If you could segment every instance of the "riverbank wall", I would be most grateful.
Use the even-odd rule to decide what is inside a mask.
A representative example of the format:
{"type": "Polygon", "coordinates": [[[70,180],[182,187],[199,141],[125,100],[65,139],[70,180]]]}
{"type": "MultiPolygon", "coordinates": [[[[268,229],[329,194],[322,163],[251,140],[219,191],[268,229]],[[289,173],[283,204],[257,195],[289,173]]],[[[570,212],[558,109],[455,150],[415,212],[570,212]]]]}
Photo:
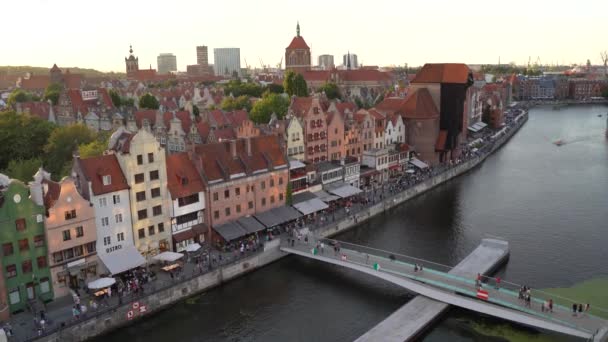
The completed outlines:
{"type": "MultiPolygon", "coordinates": [[[[215,270],[191,278],[148,294],[135,302],[130,302],[111,310],[96,313],[87,320],[73,323],[35,339],[44,342],[75,341],[83,341],[129,325],[150,315],[166,309],[180,301],[199,293],[203,292],[278,260],[288,255],[280,251],[280,238],[265,243],[263,250],[247,258],[241,259],[215,270]]],[[[495,141],[489,152],[464,162],[418,184],[405,191],[386,198],[375,205],[361,211],[352,216],[315,230],[320,237],[330,237],[354,227],[369,219],[427,191],[471,170],[483,162],[486,158],[503,145],[521,128],[528,118],[528,113],[522,113],[520,118],[511,129],[500,138],[495,141]]]]}

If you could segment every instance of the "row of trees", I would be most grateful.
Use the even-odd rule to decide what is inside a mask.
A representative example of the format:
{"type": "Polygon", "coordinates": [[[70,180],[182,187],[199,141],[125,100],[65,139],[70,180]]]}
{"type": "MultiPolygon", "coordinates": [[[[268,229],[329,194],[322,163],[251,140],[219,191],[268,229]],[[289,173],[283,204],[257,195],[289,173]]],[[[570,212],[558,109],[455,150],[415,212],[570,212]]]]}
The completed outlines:
{"type": "Polygon", "coordinates": [[[0,112],[0,170],[8,176],[28,182],[40,166],[44,166],[47,171],[51,172],[54,179],[58,180],[69,174],[72,164],[73,155],[77,150],[82,157],[101,155],[107,147],[109,136],[107,132],[97,133],[81,124],[61,127],[36,117],[25,114],[17,114],[12,111],[0,112]]]}

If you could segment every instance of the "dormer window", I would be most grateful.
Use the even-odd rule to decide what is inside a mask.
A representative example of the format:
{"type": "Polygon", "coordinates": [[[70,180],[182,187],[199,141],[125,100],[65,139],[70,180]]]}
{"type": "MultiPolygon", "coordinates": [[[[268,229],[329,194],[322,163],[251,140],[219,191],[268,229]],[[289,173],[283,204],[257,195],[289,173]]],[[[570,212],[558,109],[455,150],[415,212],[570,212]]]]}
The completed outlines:
{"type": "Polygon", "coordinates": [[[109,175],[105,175],[102,177],[102,181],[104,186],[111,185],[111,176],[109,175]]]}
{"type": "Polygon", "coordinates": [[[188,185],[188,179],[185,177],[181,177],[180,182],[181,180],[181,185],[184,186],[188,185]]]}
{"type": "Polygon", "coordinates": [[[313,107],[313,113],[315,114],[319,114],[319,108],[317,107],[313,107]]]}

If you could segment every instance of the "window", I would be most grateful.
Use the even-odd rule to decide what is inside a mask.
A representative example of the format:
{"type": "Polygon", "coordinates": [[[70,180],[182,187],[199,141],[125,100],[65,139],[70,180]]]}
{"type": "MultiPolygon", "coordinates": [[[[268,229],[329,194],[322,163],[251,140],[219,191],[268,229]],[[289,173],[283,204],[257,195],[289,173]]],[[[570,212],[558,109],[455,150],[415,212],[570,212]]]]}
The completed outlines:
{"type": "Polygon", "coordinates": [[[76,257],[84,255],[83,254],[83,247],[81,244],[80,246],[74,247],[74,254],[76,257]]]}
{"type": "Polygon", "coordinates": [[[261,201],[262,206],[265,206],[266,204],[266,198],[262,198],[261,201]]]}
{"type": "Polygon", "coordinates": [[[117,214],[115,216],[115,222],[117,223],[121,223],[123,222],[123,218],[121,213],[117,214]]]}
{"type": "Polygon", "coordinates": [[[124,233],[118,233],[117,236],[117,241],[119,242],[124,241],[124,233]]]}
{"type": "Polygon", "coordinates": [[[214,211],[214,219],[219,219],[219,211],[215,210],[217,211],[214,211]]]}
{"type": "Polygon", "coordinates": [[[41,256],[37,257],[37,265],[39,269],[46,268],[47,266],[47,261],[46,256],[41,256]]]}
{"type": "Polygon", "coordinates": [[[107,205],[107,201],[105,197],[101,198],[99,200],[99,206],[101,207],[105,207],[107,205]]]}
{"type": "Polygon", "coordinates": [[[231,212],[230,207],[226,207],[228,208],[225,208],[225,216],[230,216],[231,212]]]}
{"type": "Polygon", "coordinates": [[[146,199],[146,195],[145,191],[141,191],[136,193],[136,201],[138,202],[145,201],[146,199]]]}
{"type": "Polygon", "coordinates": [[[16,267],[13,263],[13,265],[10,265],[6,266],[6,272],[7,278],[11,278],[16,277],[17,273],[16,267]]]}
{"type": "Polygon", "coordinates": [[[275,198],[273,194],[272,196],[271,194],[270,199],[271,204],[274,204],[275,202],[275,198]]]}
{"type": "Polygon", "coordinates": [[[283,183],[283,178],[281,177],[279,177],[279,185],[282,185],[283,183]]]}
{"type": "Polygon", "coordinates": [[[26,228],[26,222],[24,218],[20,218],[15,221],[16,230],[19,231],[24,231],[26,228]]]}
{"type": "Polygon", "coordinates": [[[236,187],[238,188],[235,188],[235,195],[238,196],[240,195],[240,187],[236,187]]]}
{"type": "Polygon", "coordinates": [[[261,184],[261,189],[264,190],[266,186],[266,185],[265,181],[262,181],[261,184]]]}
{"type": "Polygon", "coordinates": [[[143,173],[139,173],[134,176],[135,182],[137,184],[143,183],[144,181],[144,175],[143,173]]]}
{"type": "Polygon", "coordinates": [[[143,209],[138,211],[138,220],[142,220],[147,218],[147,209],[143,209]]]}
{"type": "Polygon", "coordinates": [[[240,205],[236,205],[236,211],[237,213],[241,213],[241,205],[239,204],[240,205]]]}
{"type": "Polygon", "coordinates": [[[155,188],[151,189],[151,197],[154,198],[159,197],[161,195],[160,192],[160,188],[156,187],[158,188],[155,188]]]}
{"type": "Polygon", "coordinates": [[[248,207],[249,209],[253,209],[253,201],[249,201],[248,203],[248,207]]]}
{"type": "Polygon", "coordinates": [[[3,256],[9,256],[13,254],[14,252],[13,246],[12,243],[6,243],[2,245],[3,252],[3,256]]]}
{"type": "Polygon", "coordinates": [[[102,182],[104,186],[111,185],[111,175],[104,175],[102,178],[102,182]]]}
{"type": "Polygon", "coordinates": [[[186,223],[193,221],[196,221],[198,218],[198,214],[197,212],[194,212],[176,217],[176,224],[180,225],[186,223]]]}
{"type": "Polygon", "coordinates": [[[53,259],[55,263],[57,263],[63,261],[63,253],[61,252],[55,252],[57,253],[53,253],[53,259]]]}
{"type": "Polygon", "coordinates": [[[9,297],[10,304],[18,304],[20,301],[20,295],[19,288],[15,288],[10,290],[9,297]]]}
{"type": "Polygon", "coordinates": [[[25,251],[29,250],[29,243],[27,238],[18,241],[20,251],[25,251]]]}
{"type": "Polygon", "coordinates": [[[113,203],[115,204],[119,204],[120,202],[120,195],[113,195],[113,203]]]}
{"type": "Polygon", "coordinates": [[[283,193],[280,193],[279,196],[279,201],[283,201],[284,197],[283,193]]]}
{"type": "Polygon", "coordinates": [[[157,205],[159,206],[154,206],[153,209],[153,216],[157,216],[162,214],[162,209],[161,205],[157,205]]]}
{"type": "Polygon", "coordinates": [[[148,161],[149,163],[153,163],[154,161],[154,153],[148,153],[148,161]]]}
{"type": "Polygon", "coordinates": [[[76,217],[76,211],[74,210],[70,210],[72,211],[66,211],[65,214],[65,220],[69,220],[77,218],[76,217]]]}
{"type": "Polygon", "coordinates": [[[158,180],[159,178],[159,171],[157,170],[155,170],[150,172],[150,178],[151,182],[153,180],[158,180]]]}
{"type": "Polygon", "coordinates": [[[158,231],[159,233],[163,233],[164,231],[164,223],[159,223],[158,226],[158,231]]]}
{"type": "Polygon", "coordinates": [[[76,226],[76,237],[83,237],[84,235],[83,227],[82,226],[78,226],[77,228],[76,226]]]}
{"type": "Polygon", "coordinates": [[[24,274],[31,273],[32,271],[32,261],[30,260],[26,260],[22,262],[22,271],[24,274]]]}
{"type": "Polygon", "coordinates": [[[70,230],[65,230],[62,232],[63,240],[63,241],[67,241],[71,240],[71,235],[70,230]]]}
{"type": "Polygon", "coordinates": [[[137,165],[142,165],[143,163],[143,156],[141,155],[137,155],[137,165]]]}
{"type": "Polygon", "coordinates": [[[270,180],[270,187],[274,187],[274,180],[272,177],[270,180]]]}
{"type": "Polygon", "coordinates": [[[148,235],[150,236],[155,235],[155,229],[154,225],[152,225],[148,227],[148,235]]]}
{"type": "Polygon", "coordinates": [[[217,192],[214,192],[213,195],[213,199],[214,201],[218,201],[219,196],[217,192]]]}
{"type": "Polygon", "coordinates": [[[87,243],[85,246],[87,253],[92,253],[96,251],[96,243],[94,242],[89,242],[91,243],[87,243]]]}
{"type": "Polygon", "coordinates": [[[224,191],[224,195],[225,199],[229,198],[230,197],[230,193],[229,189],[228,189],[224,191]]]}
{"type": "Polygon", "coordinates": [[[107,217],[103,217],[101,220],[102,227],[110,226],[109,225],[109,218],[107,217]]]}
{"type": "Polygon", "coordinates": [[[146,229],[142,228],[138,230],[138,238],[140,239],[144,239],[145,237],[145,230],[146,229]]]}

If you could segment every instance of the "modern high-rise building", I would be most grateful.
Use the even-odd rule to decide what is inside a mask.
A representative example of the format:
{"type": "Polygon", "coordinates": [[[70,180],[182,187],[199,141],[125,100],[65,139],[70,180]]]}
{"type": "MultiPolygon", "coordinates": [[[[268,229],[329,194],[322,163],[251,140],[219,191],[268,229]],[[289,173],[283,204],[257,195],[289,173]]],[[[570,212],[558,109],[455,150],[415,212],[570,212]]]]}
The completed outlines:
{"type": "Polygon", "coordinates": [[[196,47],[197,57],[197,64],[205,68],[208,67],[208,47],[206,46],[198,46],[196,47]]]}
{"type": "Polygon", "coordinates": [[[324,70],[328,70],[333,68],[334,66],[334,56],[332,55],[325,54],[323,55],[318,56],[318,66],[324,70]]]}
{"type": "Polygon", "coordinates": [[[240,75],[240,48],[214,48],[214,71],[216,76],[226,76],[230,77],[236,72],[237,75],[240,75]]]}
{"type": "Polygon", "coordinates": [[[356,54],[348,53],[344,55],[343,56],[343,66],[349,69],[356,69],[359,67],[358,64],[357,56],[356,54]]]}
{"type": "Polygon", "coordinates": [[[171,53],[161,53],[157,58],[157,65],[158,73],[161,74],[167,74],[171,72],[176,72],[177,70],[176,56],[171,53]]]}

